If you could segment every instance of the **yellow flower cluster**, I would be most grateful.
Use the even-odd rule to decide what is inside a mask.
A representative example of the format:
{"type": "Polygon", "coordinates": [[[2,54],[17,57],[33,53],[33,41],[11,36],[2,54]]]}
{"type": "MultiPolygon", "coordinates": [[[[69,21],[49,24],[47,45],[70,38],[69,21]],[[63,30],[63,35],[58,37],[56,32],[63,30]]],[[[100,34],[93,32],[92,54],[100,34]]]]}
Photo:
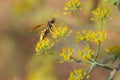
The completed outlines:
{"type": "Polygon", "coordinates": [[[106,52],[109,54],[116,55],[120,55],[120,45],[114,45],[116,46],[111,46],[106,49],[106,52]]]}
{"type": "Polygon", "coordinates": [[[108,17],[110,13],[110,10],[108,8],[104,7],[105,8],[98,7],[98,8],[92,11],[92,13],[94,16],[94,18],[91,18],[91,20],[96,21],[98,21],[100,18],[103,19],[108,17]]]}
{"type": "Polygon", "coordinates": [[[67,36],[73,31],[68,31],[68,27],[66,26],[63,27],[59,26],[55,28],[56,29],[52,31],[52,37],[58,40],[63,37],[66,36],[67,36]]]}
{"type": "Polygon", "coordinates": [[[63,52],[59,54],[60,56],[61,57],[62,57],[64,61],[71,60],[71,56],[73,55],[74,51],[74,49],[69,48],[65,49],[67,48],[63,48],[62,51],[63,52]]]}
{"type": "Polygon", "coordinates": [[[104,41],[107,37],[107,33],[98,31],[99,32],[93,33],[92,37],[93,36],[93,38],[92,38],[93,40],[91,40],[97,43],[100,43],[104,41]]]}
{"type": "Polygon", "coordinates": [[[38,53],[43,53],[43,52],[47,53],[47,49],[48,51],[54,44],[53,42],[52,44],[48,38],[43,39],[45,40],[38,41],[35,48],[37,54],[38,53]]]}
{"type": "Polygon", "coordinates": [[[75,37],[77,43],[79,40],[89,41],[92,36],[91,37],[92,31],[87,32],[84,30],[83,29],[82,33],[78,32],[77,33],[75,37]]]}
{"type": "Polygon", "coordinates": [[[75,10],[80,10],[81,8],[81,2],[80,4],[79,0],[71,0],[67,2],[66,2],[65,6],[63,10],[67,12],[64,12],[64,14],[70,14],[75,10]]]}
{"type": "Polygon", "coordinates": [[[68,80],[85,80],[89,78],[89,74],[88,76],[87,73],[82,67],[82,69],[74,70],[74,72],[70,72],[70,78],[69,76],[68,80]]]}
{"type": "Polygon", "coordinates": [[[78,54],[77,58],[83,60],[81,61],[86,62],[88,60],[92,59],[94,55],[94,53],[90,48],[86,47],[83,49],[83,50],[78,52],[78,54]]]}
{"type": "Polygon", "coordinates": [[[90,41],[94,42],[99,43],[103,42],[107,37],[107,33],[98,31],[98,32],[87,31],[83,30],[82,33],[78,32],[77,33],[75,37],[76,42],[78,42],[80,40],[86,41],[90,41]]]}

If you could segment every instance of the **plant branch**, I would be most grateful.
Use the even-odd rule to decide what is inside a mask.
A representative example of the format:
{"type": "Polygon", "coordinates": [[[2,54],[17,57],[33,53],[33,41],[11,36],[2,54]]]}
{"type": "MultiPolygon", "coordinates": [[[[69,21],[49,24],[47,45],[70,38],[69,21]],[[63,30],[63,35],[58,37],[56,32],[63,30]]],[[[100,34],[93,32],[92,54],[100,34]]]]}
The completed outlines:
{"type": "Polygon", "coordinates": [[[98,57],[100,52],[101,43],[99,41],[98,45],[97,50],[95,57],[95,61],[98,57]]]}
{"type": "Polygon", "coordinates": [[[73,10],[73,13],[75,17],[80,28],[80,32],[82,30],[81,23],[78,15],[76,11],[77,10],[73,10]]]}
{"type": "Polygon", "coordinates": [[[110,75],[107,80],[114,80],[114,77],[117,72],[120,68],[120,63],[111,71],[110,75]]]}

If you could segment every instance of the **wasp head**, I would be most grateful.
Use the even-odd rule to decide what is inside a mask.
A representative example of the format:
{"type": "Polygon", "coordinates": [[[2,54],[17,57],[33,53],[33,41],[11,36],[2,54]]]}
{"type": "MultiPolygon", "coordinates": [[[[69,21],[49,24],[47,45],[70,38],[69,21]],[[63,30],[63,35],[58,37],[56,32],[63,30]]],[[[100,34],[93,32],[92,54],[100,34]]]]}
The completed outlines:
{"type": "Polygon", "coordinates": [[[50,23],[55,23],[56,21],[55,17],[54,19],[53,17],[50,21],[52,22],[50,23]]]}

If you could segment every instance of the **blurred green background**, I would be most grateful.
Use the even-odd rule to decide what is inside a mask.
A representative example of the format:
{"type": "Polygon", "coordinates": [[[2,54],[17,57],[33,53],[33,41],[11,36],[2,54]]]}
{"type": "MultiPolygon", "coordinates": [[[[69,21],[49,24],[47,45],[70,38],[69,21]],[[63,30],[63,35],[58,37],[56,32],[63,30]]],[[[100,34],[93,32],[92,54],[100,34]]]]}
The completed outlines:
{"type": "MultiPolygon", "coordinates": [[[[66,62],[60,65],[58,60],[52,56],[48,55],[43,55],[37,56],[36,57],[34,47],[35,49],[35,45],[39,38],[36,32],[32,33],[31,34],[30,29],[34,26],[46,21],[52,17],[55,13],[62,12],[64,5],[67,0],[1,0],[0,3],[0,80],[66,80],[68,79],[70,70],[74,69],[75,68],[80,68],[84,66],[79,64],[73,63],[68,63],[66,62]]],[[[120,29],[120,24],[119,19],[120,21],[120,16],[116,8],[112,4],[108,4],[109,9],[114,10],[114,12],[112,12],[113,19],[112,20],[108,20],[107,24],[105,25],[105,29],[108,33],[109,35],[107,40],[103,43],[102,48],[105,48],[110,45],[115,44],[120,44],[119,39],[120,41],[120,34],[116,31],[120,29]]],[[[82,3],[84,7],[83,11],[79,12],[79,15],[81,19],[81,23],[86,26],[82,26],[86,29],[91,29],[95,28],[89,24],[93,24],[90,20],[91,14],[90,10],[95,9],[98,5],[98,0],[80,0],[82,3]]],[[[76,19],[72,15],[60,19],[60,22],[69,26],[70,29],[73,29],[73,33],[70,37],[70,39],[74,44],[74,36],[73,38],[74,32],[78,31],[76,19]]],[[[106,75],[107,77],[109,73],[110,72],[105,70],[100,68],[101,69],[95,69],[95,73],[97,73],[98,74],[91,73],[92,75],[91,80],[101,80],[105,79],[106,75]],[[103,77],[99,77],[100,74],[103,77]]],[[[59,53],[59,48],[61,45],[62,47],[65,42],[61,42],[61,44],[54,48],[54,50],[58,50],[59,53]]],[[[81,47],[77,45],[76,45],[79,49],[81,47]]],[[[119,60],[114,64],[112,65],[115,65],[118,61],[119,63],[119,60]]],[[[105,55],[107,54],[103,54],[101,57],[105,55]]],[[[93,47],[94,49],[94,45],[92,45],[93,47]]]]}

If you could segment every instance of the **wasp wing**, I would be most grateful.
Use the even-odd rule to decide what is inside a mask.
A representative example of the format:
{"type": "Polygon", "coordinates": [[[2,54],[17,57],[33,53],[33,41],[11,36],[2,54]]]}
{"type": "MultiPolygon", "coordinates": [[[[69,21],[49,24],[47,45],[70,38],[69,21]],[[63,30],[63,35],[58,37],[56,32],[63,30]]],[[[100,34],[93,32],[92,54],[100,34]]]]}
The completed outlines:
{"type": "Polygon", "coordinates": [[[36,30],[40,27],[44,27],[48,24],[47,23],[43,23],[45,24],[42,24],[32,27],[31,32],[35,31],[36,30]]]}

